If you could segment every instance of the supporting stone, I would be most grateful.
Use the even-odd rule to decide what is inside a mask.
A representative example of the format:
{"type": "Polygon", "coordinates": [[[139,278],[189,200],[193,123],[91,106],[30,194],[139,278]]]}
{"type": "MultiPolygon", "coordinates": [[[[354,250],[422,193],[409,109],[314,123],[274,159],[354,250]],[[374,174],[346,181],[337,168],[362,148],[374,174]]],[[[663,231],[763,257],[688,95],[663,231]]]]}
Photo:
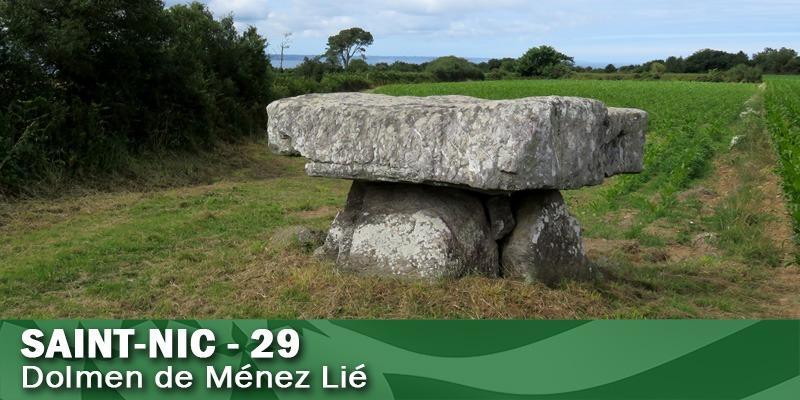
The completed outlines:
{"type": "Polygon", "coordinates": [[[503,277],[523,278],[529,281],[540,281],[552,286],[564,279],[585,279],[591,275],[591,267],[583,251],[579,224],[568,212],[562,196],[557,190],[522,192],[514,195],[513,201],[514,213],[517,222],[515,228],[501,246],[503,277]]]}
{"type": "Polygon", "coordinates": [[[354,181],[344,210],[336,216],[324,245],[318,250],[318,254],[335,259],[340,268],[368,275],[415,276],[426,278],[455,278],[473,274],[493,277],[498,275],[499,270],[497,245],[492,236],[480,195],[459,189],[418,185],[354,181]]]}
{"type": "Polygon", "coordinates": [[[487,199],[485,204],[494,240],[500,240],[509,234],[514,228],[516,223],[511,205],[511,195],[499,195],[492,196],[487,199]]]}

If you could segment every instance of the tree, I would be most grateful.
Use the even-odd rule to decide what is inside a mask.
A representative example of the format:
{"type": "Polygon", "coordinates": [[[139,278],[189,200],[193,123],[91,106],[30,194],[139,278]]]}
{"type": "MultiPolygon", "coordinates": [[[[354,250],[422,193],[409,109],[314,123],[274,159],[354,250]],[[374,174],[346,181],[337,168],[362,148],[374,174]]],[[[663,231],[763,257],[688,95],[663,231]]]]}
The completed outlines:
{"type": "Polygon", "coordinates": [[[761,82],[763,72],[760,67],[753,67],[743,64],[739,64],[724,73],[725,81],[730,82],[747,82],[752,83],[761,82]]]}
{"type": "Polygon", "coordinates": [[[795,50],[787,48],[776,49],[770,48],[765,48],[762,52],[756,53],[753,57],[753,63],[756,65],[761,67],[765,73],[791,73],[798,55],[795,50]]]}
{"type": "Polygon", "coordinates": [[[350,62],[350,64],[346,70],[347,72],[351,72],[356,73],[366,72],[369,70],[369,66],[365,60],[361,59],[355,59],[350,62]]]}
{"type": "Polygon", "coordinates": [[[327,47],[325,55],[329,61],[340,65],[346,69],[349,65],[352,58],[359,53],[362,59],[366,59],[365,53],[368,46],[372,45],[374,40],[372,34],[369,32],[357,27],[353,27],[339,32],[339,33],[328,38],[327,47]]]}
{"type": "Polygon", "coordinates": [[[485,64],[485,70],[486,72],[499,69],[508,72],[512,72],[516,70],[516,64],[517,60],[514,58],[504,58],[500,59],[491,59],[486,62],[480,64],[485,64]]]}
{"type": "Polygon", "coordinates": [[[666,59],[665,64],[667,72],[674,73],[684,73],[686,68],[685,64],[685,60],[681,57],[670,56],[666,59]]]}
{"type": "Polygon", "coordinates": [[[337,71],[338,67],[328,62],[322,61],[320,56],[312,58],[304,57],[303,62],[297,65],[293,70],[294,75],[319,82],[323,79],[324,75],[337,71]]]}
{"type": "Polygon", "coordinates": [[[267,43],[252,27],[240,33],[230,16],[217,21],[203,4],[176,5],[165,10],[161,0],[0,0],[0,165],[0,193],[8,187],[18,190],[26,182],[121,167],[127,153],[156,148],[193,148],[262,131],[266,120],[264,109],[272,98],[272,70],[265,50],[267,43]]]}
{"type": "Polygon", "coordinates": [[[744,52],[733,53],[729,53],[719,50],[703,49],[686,58],[685,63],[686,68],[684,72],[695,73],[703,73],[713,69],[722,70],[728,70],[739,64],[749,64],[749,57],[744,52]]]}
{"type": "Polygon", "coordinates": [[[574,62],[573,58],[559,52],[551,46],[542,45],[544,46],[534,47],[528,50],[524,55],[520,57],[517,63],[518,72],[523,76],[544,76],[547,71],[552,71],[556,65],[563,65],[570,68],[573,66],[574,62]]]}
{"type": "Polygon", "coordinates": [[[449,82],[471,80],[484,80],[484,73],[474,64],[465,59],[454,56],[446,56],[435,59],[426,65],[426,71],[432,74],[437,81],[445,82],[449,82]]]}
{"type": "Polygon", "coordinates": [[[796,57],[785,64],[782,70],[783,73],[792,74],[800,74],[800,57],[796,57]]]}
{"type": "Polygon", "coordinates": [[[609,64],[604,68],[604,72],[609,73],[613,73],[617,72],[617,69],[614,64],[609,64]]]}
{"type": "Polygon", "coordinates": [[[667,69],[664,63],[658,62],[652,62],[649,67],[649,71],[652,75],[652,76],[656,78],[660,78],[666,71],[667,69]]]}
{"type": "Polygon", "coordinates": [[[283,38],[280,44],[280,61],[279,68],[282,72],[283,70],[284,53],[286,49],[290,48],[291,41],[291,37],[292,33],[291,32],[287,32],[283,34],[283,38]]]}

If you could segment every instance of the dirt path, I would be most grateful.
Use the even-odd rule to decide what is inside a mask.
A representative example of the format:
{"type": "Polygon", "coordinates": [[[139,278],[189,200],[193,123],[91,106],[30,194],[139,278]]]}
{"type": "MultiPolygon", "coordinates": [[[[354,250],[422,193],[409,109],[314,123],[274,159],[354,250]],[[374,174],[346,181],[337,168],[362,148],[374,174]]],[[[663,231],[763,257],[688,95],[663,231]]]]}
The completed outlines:
{"type": "MultiPolygon", "coordinates": [[[[736,293],[738,297],[753,295],[754,317],[800,318],[800,269],[797,265],[797,251],[792,222],[781,186],[781,180],[776,172],[777,158],[763,120],[763,86],[756,95],[747,102],[738,122],[732,126],[735,135],[729,148],[720,152],[714,161],[711,173],[687,190],[677,194],[675,207],[692,209],[691,217],[676,220],[658,219],[645,226],[642,231],[665,242],[663,246],[643,246],[638,239],[625,239],[585,238],[585,245],[592,259],[621,259],[635,266],[668,265],[657,269],[662,276],[684,263],[696,263],[703,267],[717,264],[731,271],[716,278],[713,272],[698,274],[719,284],[721,298],[736,285],[751,286],[751,292],[736,293]],[[763,254],[769,254],[774,261],[764,261],[758,257],[763,254]],[[687,229],[686,224],[693,225],[695,229],[687,229]]],[[[629,210],[620,210],[618,215],[608,217],[623,226],[635,224],[636,214],[629,210]]]]}

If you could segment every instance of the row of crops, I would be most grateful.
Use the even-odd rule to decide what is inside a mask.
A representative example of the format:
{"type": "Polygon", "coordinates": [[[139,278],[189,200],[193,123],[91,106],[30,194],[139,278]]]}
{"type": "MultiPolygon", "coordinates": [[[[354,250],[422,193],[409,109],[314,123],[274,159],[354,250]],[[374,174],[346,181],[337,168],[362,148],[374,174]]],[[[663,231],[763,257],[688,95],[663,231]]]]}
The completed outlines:
{"type": "Polygon", "coordinates": [[[794,76],[775,76],[767,78],[767,90],[765,95],[767,124],[778,152],[780,161],[779,169],[783,179],[784,189],[789,199],[790,209],[795,222],[796,229],[800,227],[800,77],[794,76]]]}
{"type": "Polygon", "coordinates": [[[648,111],[650,119],[645,156],[645,170],[640,174],[622,177],[609,189],[607,198],[616,203],[627,201],[629,196],[624,195],[636,192],[647,197],[657,193],[663,202],[670,202],[676,193],[686,188],[692,180],[701,176],[707,171],[716,151],[730,142],[731,137],[730,124],[736,120],[744,104],[757,91],[757,86],[752,84],[727,84],[669,81],[621,81],[531,80],[400,85],[391,85],[378,88],[375,92],[393,95],[410,95],[417,96],[458,94],[490,99],[502,99],[549,95],[577,96],[600,99],[610,106],[639,108],[648,111]]]}

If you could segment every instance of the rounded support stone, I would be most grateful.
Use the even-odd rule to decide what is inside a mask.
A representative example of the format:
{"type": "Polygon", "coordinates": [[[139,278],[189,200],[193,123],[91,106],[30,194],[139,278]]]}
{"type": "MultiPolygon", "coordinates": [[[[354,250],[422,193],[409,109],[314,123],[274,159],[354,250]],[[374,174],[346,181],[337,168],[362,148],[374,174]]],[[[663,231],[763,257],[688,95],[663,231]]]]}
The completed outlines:
{"type": "Polygon", "coordinates": [[[497,243],[493,240],[485,210],[479,195],[458,189],[420,185],[364,182],[354,181],[344,210],[336,216],[324,245],[316,252],[320,255],[335,259],[339,268],[369,275],[412,276],[427,278],[455,278],[473,274],[493,277],[499,274],[497,243]]]}
{"type": "Polygon", "coordinates": [[[514,195],[512,201],[516,223],[514,230],[503,242],[501,249],[502,259],[502,273],[504,277],[523,278],[529,281],[539,281],[549,285],[554,285],[565,279],[585,279],[591,276],[591,265],[585,256],[583,248],[579,223],[569,214],[559,190],[522,192],[514,195]]]}

